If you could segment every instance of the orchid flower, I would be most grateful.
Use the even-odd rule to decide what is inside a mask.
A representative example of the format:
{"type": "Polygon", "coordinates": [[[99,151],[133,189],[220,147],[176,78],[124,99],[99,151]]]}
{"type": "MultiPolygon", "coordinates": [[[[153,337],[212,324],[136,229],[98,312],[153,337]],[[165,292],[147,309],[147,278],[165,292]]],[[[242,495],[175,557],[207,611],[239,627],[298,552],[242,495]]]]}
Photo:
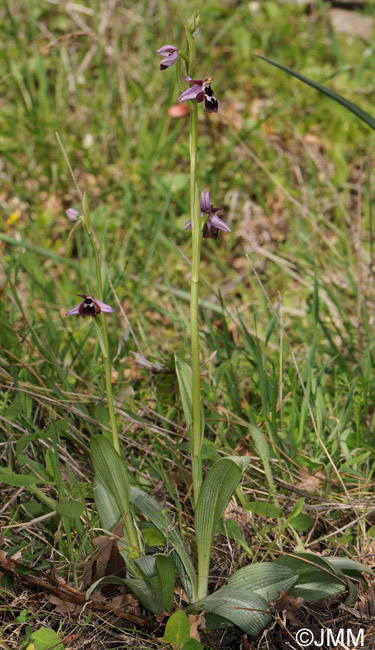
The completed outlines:
{"type": "Polygon", "coordinates": [[[204,111],[207,113],[214,113],[218,112],[218,101],[211,87],[211,84],[213,80],[210,76],[202,80],[195,80],[187,75],[184,78],[192,87],[184,91],[178,98],[178,102],[190,100],[195,100],[199,103],[204,102],[204,111]]]}
{"type": "Polygon", "coordinates": [[[79,304],[67,312],[66,312],[65,316],[72,315],[78,315],[84,318],[87,316],[95,317],[102,312],[107,313],[114,312],[114,309],[110,306],[97,299],[92,296],[89,296],[85,294],[75,294],[84,299],[79,304]]]}
{"type": "Polygon", "coordinates": [[[70,208],[66,210],[66,214],[68,218],[71,222],[76,222],[80,220],[80,215],[79,211],[73,208],[70,208]]]}
{"type": "Polygon", "coordinates": [[[157,53],[163,57],[160,63],[160,70],[163,70],[173,65],[177,61],[178,57],[178,51],[176,47],[171,45],[165,45],[158,50],[157,49],[157,53]]]}
{"type": "MultiPolygon", "coordinates": [[[[216,240],[218,235],[219,230],[227,232],[231,232],[231,228],[219,217],[215,214],[219,208],[215,208],[211,205],[209,191],[207,190],[203,190],[200,195],[201,217],[204,218],[207,214],[209,215],[204,224],[202,232],[202,238],[211,238],[216,240]]],[[[191,230],[191,220],[185,223],[184,229],[191,230]]]]}

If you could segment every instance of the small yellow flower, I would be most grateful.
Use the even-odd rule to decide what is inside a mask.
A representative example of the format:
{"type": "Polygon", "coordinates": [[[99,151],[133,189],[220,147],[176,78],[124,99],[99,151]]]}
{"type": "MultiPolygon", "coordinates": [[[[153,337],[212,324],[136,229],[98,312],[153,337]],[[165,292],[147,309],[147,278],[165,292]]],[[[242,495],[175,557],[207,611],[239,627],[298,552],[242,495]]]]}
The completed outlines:
{"type": "Polygon", "coordinates": [[[11,226],[12,225],[18,221],[21,215],[21,211],[18,209],[15,210],[15,211],[11,213],[11,214],[7,220],[6,224],[7,226],[11,226]]]}

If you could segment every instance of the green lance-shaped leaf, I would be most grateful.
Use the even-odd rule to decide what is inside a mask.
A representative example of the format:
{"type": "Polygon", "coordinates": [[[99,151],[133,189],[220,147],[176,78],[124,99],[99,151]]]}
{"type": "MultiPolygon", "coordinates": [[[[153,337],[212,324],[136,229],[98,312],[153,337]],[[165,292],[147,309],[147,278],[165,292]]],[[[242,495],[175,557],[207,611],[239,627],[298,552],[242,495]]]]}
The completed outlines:
{"type": "MultiPolygon", "coordinates": [[[[31,646],[27,647],[32,647],[38,650],[49,650],[52,648],[55,650],[63,650],[64,646],[59,635],[50,628],[42,627],[32,633],[30,638],[32,642],[31,646]]],[[[10,647],[5,645],[2,647],[10,647]]]]}
{"type": "Polygon", "coordinates": [[[155,596],[156,600],[163,610],[170,610],[173,606],[175,582],[176,571],[176,567],[173,556],[161,553],[157,553],[153,555],[148,555],[138,558],[136,562],[155,596]]]}
{"type": "Polygon", "coordinates": [[[173,644],[175,647],[179,648],[186,642],[190,640],[190,625],[189,620],[185,612],[181,610],[174,612],[168,620],[163,639],[167,643],[173,644]]]}
{"type": "Polygon", "coordinates": [[[130,505],[130,484],[128,472],[124,461],[115,450],[110,442],[102,436],[98,435],[91,440],[91,457],[95,473],[99,481],[107,492],[111,493],[114,498],[123,518],[126,532],[133,553],[137,554],[140,547],[139,540],[133,523],[130,505]]]}
{"type": "Polygon", "coordinates": [[[129,579],[125,579],[115,576],[104,576],[92,584],[86,593],[86,598],[89,599],[91,595],[97,588],[105,585],[112,584],[126,587],[128,589],[132,592],[143,606],[150,612],[156,615],[161,613],[164,609],[161,603],[159,603],[154,592],[146,580],[133,578],[129,579]]]}
{"type": "Polygon", "coordinates": [[[257,593],[245,589],[233,588],[229,585],[225,585],[214,593],[189,606],[187,611],[192,611],[203,610],[224,618],[244,631],[252,637],[258,636],[272,620],[268,608],[267,602],[257,593]]]}
{"type": "Polygon", "coordinates": [[[5,468],[0,474],[0,482],[13,487],[28,487],[33,486],[39,484],[49,484],[51,483],[43,479],[29,474],[17,474],[5,468]]]}
{"type": "Polygon", "coordinates": [[[173,557],[165,554],[155,554],[155,567],[157,574],[158,585],[157,594],[158,600],[162,605],[164,610],[170,610],[173,606],[176,571],[176,566],[173,557]]]}
{"type": "Polygon", "coordinates": [[[127,470],[124,462],[117,453],[109,441],[101,435],[96,435],[91,442],[91,455],[94,471],[98,479],[105,489],[111,493],[115,499],[116,503],[122,514],[129,511],[130,495],[130,484],[127,470]]]}
{"type": "Polygon", "coordinates": [[[348,589],[347,605],[355,601],[358,592],[355,586],[343,571],[331,564],[328,558],[323,558],[314,554],[308,553],[297,553],[292,556],[283,556],[277,559],[274,563],[289,567],[298,574],[298,579],[290,591],[290,594],[294,597],[302,596],[308,602],[322,599],[344,591],[348,589]]]}
{"type": "Polygon", "coordinates": [[[183,644],[182,649],[183,650],[204,650],[204,648],[201,643],[199,643],[196,639],[192,638],[191,639],[183,644]]]}
{"type": "MultiPolygon", "coordinates": [[[[196,575],[196,571],[182,536],[177,526],[171,519],[163,507],[152,497],[139,488],[132,486],[130,494],[131,503],[139,509],[154,525],[162,534],[179,558],[184,570],[181,574],[181,578],[184,588],[190,599],[194,600],[197,590],[196,575]]],[[[178,562],[176,562],[177,568],[180,568],[178,562]]]]}
{"type": "Polygon", "coordinates": [[[254,55],[259,58],[284,71],[306,84],[312,87],[338,103],[354,114],[362,121],[367,124],[370,128],[375,129],[375,120],[365,111],[350,101],[320,83],[314,81],[302,74],[297,72],[290,68],[260,55],[254,55]]]}
{"type": "Polygon", "coordinates": [[[200,492],[195,515],[195,523],[198,560],[198,598],[204,598],[207,593],[207,589],[210,559],[212,542],[216,524],[222,515],[232,495],[240,481],[243,473],[250,461],[250,457],[225,457],[215,462],[210,469],[204,481],[200,492]]]}
{"type": "Polygon", "coordinates": [[[101,525],[106,531],[112,531],[115,525],[120,521],[121,513],[115,498],[111,492],[105,488],[95,475],[93,483],[93,489],[96,508],[100,519],[101,525]]]}
{"type": "Polygon", "coordinates": [[[347,558],[335,557],[331,557],[333,558],[328,558],[329,564],[334,567],[335,570],[339,570],[347,576],[360,580],[365,583],[362,573],[366,573],[373,576],[374,572],[368,567],[357,561],[352,560],[347,558]]]}
{"type": "Polygon", "coordinates": [[[264,563],[252,564],[242,568],[235,572],[228,580],[227,585],[233,589],[247,590],[258,593],[261,596],[268,602],[276,600],[283,589],[288,593],[298,579],[298,575],[293,570],[286,566],[278,565],[273,562],[262,562],[264,563]]]}

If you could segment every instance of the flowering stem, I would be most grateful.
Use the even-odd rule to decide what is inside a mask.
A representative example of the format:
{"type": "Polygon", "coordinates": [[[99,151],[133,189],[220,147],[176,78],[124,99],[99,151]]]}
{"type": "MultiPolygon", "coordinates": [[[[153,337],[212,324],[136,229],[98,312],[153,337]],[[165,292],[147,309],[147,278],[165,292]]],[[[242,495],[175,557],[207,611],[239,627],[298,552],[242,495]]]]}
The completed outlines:
{"type": "Polygon", "coordinates": [[[192,236],[192,263],[190,317],[191,333],[192,368],[192,431],[191,450],[194,503],[197,504],[202,481],[202,466],[201,449],[202,445],[201,416],[200,373],[200,361],[198,315],[199,285],[201,238],[201,221],[199,195],[196,180],[198,141],[198,107],[196,102],[191,103],[190,124],[190,205],[192,236]]]}
{"type": "MultiPolygon", "coordinates": [[[[105,318],[102,312],[97,318],[98,324],[95,319],[96,329],[103,356],[108,407],[112,434],[112,440],[114,449],[120,454],[120,446],[115,414],[111,380],[111,366],[109,352],[108,333],[105,318]]],[[[103,302],[103,292],[101,270],[101,251],[91,222],[86,192],[83,197],[82,205],[83,209],[85,228],[91,243],[94,254],[97,282],[97,290],[96,294],[99,300],[103,302]]]]}

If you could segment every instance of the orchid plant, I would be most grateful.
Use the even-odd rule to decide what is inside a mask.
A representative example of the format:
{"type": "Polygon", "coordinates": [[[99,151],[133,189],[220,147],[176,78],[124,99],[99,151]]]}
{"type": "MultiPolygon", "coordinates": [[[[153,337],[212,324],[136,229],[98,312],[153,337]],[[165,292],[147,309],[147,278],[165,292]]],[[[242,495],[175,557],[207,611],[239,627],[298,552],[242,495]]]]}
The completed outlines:
{"type": "Polygon", "coordinates": [[[219,209],[212,206],[209,190],[199,188],[198,141],[198,112],[201,103],[207,115],[218,113],[219,103],[212,88],[212,76],[201,80],[193,79],[196,55],[195,39],[199,32],[199,14],[195,11],[185,25],[186,51],[166,44],[156,52],[161,56],[160,68],[163,72],[176,65],[179,102],[189,102],[190,114],[189,148],[190,162],[190,217],[184,229],[191,232],[192,262],[191,271],[190,306],[191,366],[176,357],[176,371],[184,413],[189,434],[193,489],[192,495],[196,557],[191,552],[179,529],[165,510],[158,502],[139,488],[131,485],[126,462],[121,456],[110,377],[110,360],[105,315],[114,312],[113,308],[104,302],[101,275],[102,252],[97,242],[90,218],[87,199],[83,196],[82,213],[71,207],[67,212],[68,220],[82,224],[90,240],[96,265],[96,279],[95,296],[83,293],[79,295],[81,302],[67,311],[66,316],[91,317],[94,322],[103,357],[105,370],[108,406],[112,431],[112,443],[104,436],[94,436],[91,445],[91,456],[95,474],[94,490],[95,500],[103,529],[110,531],[121,521],[124,525],[123,535],[119,542],[120,551],[126,562],[129,577],[106,576],[94,583],[87,592],[88,598],[94,589],[107,583],[123,585],[132,591],[146,609],[155,614],[172,609],[177,578],[183,600],[188,601],[187,612],[204,610],[206,619],[213,625],[236,625],[255,638],[272,620],[269,603],[277,599],[283,590],[293,596],[302,596],[313,601],[348,589],[348,603],[355,601],[357,590],[348,576],[362,579],[363,565],[347,560],[328,560],[303,551],[274,561],[249,565],[235,572],[221,588],[209,595],[208,588],[212,542],[216,527],[249,464],[250,457],[225,456],[219,459],[203,472],[202,449],[204,434],[204,411],[201,396],[199,324],[198,316],[201,248],[203,239],[217,239],[220,232],[228,234],[232,230],[217,213],[219,209]],[[148,545],[144,516],[159,540],[157,553],[148,545]]]}

